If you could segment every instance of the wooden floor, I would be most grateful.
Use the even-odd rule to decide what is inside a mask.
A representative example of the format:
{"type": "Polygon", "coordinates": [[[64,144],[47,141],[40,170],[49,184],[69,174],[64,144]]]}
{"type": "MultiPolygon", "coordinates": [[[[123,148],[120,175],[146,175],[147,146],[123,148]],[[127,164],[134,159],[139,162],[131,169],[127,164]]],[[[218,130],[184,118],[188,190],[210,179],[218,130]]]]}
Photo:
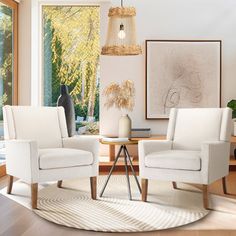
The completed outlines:
{"type": "MultiPolygon", "coordinates": [[[[13,236],[23,235],[28,236],[37,236],[41,235],[45,236],[50,235],[60,236],[73,235],[85,236],[118,235],[126,235],[133,236],[131,235],[146,236],[201,236],[236,236],[236,231],[216,231],[212,230],[208,231],[193,231],[177,229],[145,233],[118,233],[100,233],[88,231],[78,230],[57,225],[49,222],[43,219],[36,215],[28,209],[1,195],[0,196],[0,235],[13,236]]],[[[227,179],[228,192],[232,194],[227,196],[236,199],[236,172],[231,172],[227,179]]],[[[222,188],[221,183],[222,182],[218,181],[210,186],[210,192],[216,194],[223,195],[223,191],[222,188]]],[[[5,187],[7,178],[3,176],[0,180],[0,188],[5,187]]],[[[232,224],[236,224],[236,222],[232,222],[232,224]]]]}

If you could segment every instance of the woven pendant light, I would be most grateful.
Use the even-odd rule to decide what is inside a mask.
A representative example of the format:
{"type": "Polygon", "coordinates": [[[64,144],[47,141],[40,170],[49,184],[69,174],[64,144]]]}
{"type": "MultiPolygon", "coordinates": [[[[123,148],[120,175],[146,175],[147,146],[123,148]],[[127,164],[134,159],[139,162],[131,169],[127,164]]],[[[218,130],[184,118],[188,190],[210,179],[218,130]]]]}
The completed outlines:
{"type": "Polygon", "coordinates": [[[142,53],[141,47],[136,42],[136,23],[135,21],[136,11],[134,7],[123,7],[123,0],[121,2],[121,7],[114,7],[110,8],[108,16],[109,18],[108,29],[106,43],[102,50],[101,54],[104,55],[122,56],[129,55],[138,55],[142,53]]]}

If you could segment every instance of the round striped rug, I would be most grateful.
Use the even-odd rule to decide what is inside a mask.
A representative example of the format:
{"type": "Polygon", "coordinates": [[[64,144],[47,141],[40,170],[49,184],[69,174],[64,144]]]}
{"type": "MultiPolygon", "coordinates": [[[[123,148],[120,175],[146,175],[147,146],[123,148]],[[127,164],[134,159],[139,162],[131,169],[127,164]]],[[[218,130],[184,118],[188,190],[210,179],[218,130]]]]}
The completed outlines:
{"type": "MultiPolygon", "coordinates": [[[[188,224],[196,221],[207,215],[208,211],[203,208],[202,203],[202,193],[187,185],[180,185],[185,189],[190,188],[195,191],[177,190],[173,189],[171,182],[149,181],[149,187],[148,202],[140,202],[140,195],[133,177],[130,177],[131,181],[132,194],[133,200],[128,200],[127,185],[125,176],[112,176],[104,193],[103,197],[93,201],[90,196],[90,187],[89,178],[85,179],[72,180],[63,182],[63,188],[59,189],[55,184],[45,188],[39,191],[38,206],[39,210],[35,210],[35,213],[49,221],[65,226],[87,230],[107,232],[133,232],[152,231],[172,228],[188,224]]],[[[100,176],[98,179],[98,191],[100,191],[104,183],[106,176],[100,176]]]]}

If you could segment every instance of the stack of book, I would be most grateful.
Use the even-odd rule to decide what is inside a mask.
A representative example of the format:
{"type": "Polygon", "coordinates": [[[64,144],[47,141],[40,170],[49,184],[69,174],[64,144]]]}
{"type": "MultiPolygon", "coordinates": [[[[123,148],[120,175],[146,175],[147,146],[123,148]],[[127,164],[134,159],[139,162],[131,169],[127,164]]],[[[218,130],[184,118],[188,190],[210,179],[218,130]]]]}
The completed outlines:
{"type": "Polygon", "coordinates": [[[132,129],[131,130],[131,138],[149,138],[151,135],[151,129],[149,128],[134,128],[132,129]]]}

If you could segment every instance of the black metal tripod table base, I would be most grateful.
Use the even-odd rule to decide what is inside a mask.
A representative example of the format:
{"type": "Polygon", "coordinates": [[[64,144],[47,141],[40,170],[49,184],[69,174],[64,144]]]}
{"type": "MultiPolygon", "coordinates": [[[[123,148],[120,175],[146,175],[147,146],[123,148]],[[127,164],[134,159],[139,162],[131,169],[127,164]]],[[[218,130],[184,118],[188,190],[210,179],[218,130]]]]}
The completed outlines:
{"type": "Polygon", "coordinates": [[[125,168],[127,183],[128,192],[129,196],[129,199],[132,200],[131,190],[130,183],[129,174],[128,163],[129,163],[131,170],[137,184],[138,188],[141,194],[141,188],[135,172],[134,169],[130,156],[126,147],[126,145],[121,145],[117,155],[115,159],[105,183],[100,194],[100,196],[101,198],[105,190],[114,169],[118,160],[119,160],[120,156],[120,155],[123,149],[124,155],[125,168]]]}

